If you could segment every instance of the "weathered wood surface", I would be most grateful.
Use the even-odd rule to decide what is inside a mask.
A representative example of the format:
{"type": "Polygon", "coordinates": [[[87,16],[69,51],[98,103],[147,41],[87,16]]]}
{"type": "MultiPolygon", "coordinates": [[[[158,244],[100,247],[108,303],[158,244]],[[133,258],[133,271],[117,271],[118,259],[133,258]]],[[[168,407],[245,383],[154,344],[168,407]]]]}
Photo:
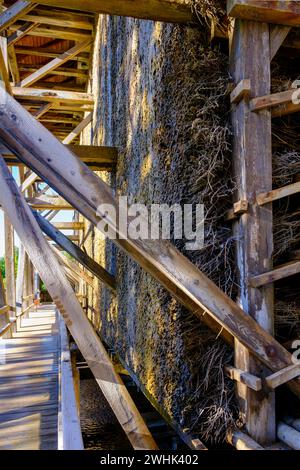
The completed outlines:
{"type": "Polygon", "coordinates": [[[274,389],[282,385],[295,378],[300,376],[300,362],[299,362],[271,375],[267,377],[266,376],[265,382],[268,388],[270,389],[274,389]]]}
{"type": "Polygon", "coordinates": [[[300,450],[300,432],[295,429],[292,427],[282,422],[278,423],[277,435],[279,440],[283,442],[291,448],[295,450],[300,450]]]}
{"type": "Polygon", "coordinates": [[[0,37],[0,68],[1,80],[0,84],[5,87],[8,92],[8,93],[12,94],[12,90],[9,78],[8,54],[7,45],[7,39],[4,37],[0,37]]]}
{"type": "MultiPolygon", "coordinates": [[[[294,95],[297,91],[295,88],[290,90],[284,91],[276,93],[270,94],[261,95],[252,99],[250,103],[250,107],[251,111],[256,112],[266,109],[274,108],[274,107],[282,109],[278,107],[283,107],[283,105],[292,104],[292,99],[294,95]]],[[[297,104],[293,106],[298,106],[297,104]]]]}
{"type": "Polygon", "coordinates": [[[257,195],[257,201],[259,205],[263,205],[280,199],[286,197],[296,194],[300,192],[300,182],[296,182],[286,186],[266,192],[257,195]]]}
{"type": "MultiPolygon", "coordinates": [[[[118,153],[117,148],[113,147],[98,146],[80,145],[68,145],[67,147],[81,160],[89,166],[95,167],[99,170],[104,170],[108,171],[112,170],[115,166],[117,161],[118,153]]],[[[15,155],[1,144],[0,145],[0,151],[6,162],[14,165],[18,165],[22,164],[15,155]]]]}
{"type": "Polygon", "coordinates": [[[16,21],[23,15],[27,13],[31,10],[36,6],[36,2],[30,2],[22,0],[19,0],[0,14],[0,32],[6,29],[10,26],[16,21]]]}
{"type": "Polygon", "coordinates": [[[237,450],[246,451],[251,451],[264,450],[264,448],[255,441],[248,435],[240,431],[236,430],[232,431],[230,431],[227,436],[227,439],[230,444],[234,446],[237,450]]]}
{"type": "Polygon", "coordinates": [[[58,450],[83,450],[83,443],[79,417],[77,407],[74,385],[70,351],[67,330],[64,322],[60,315],[58,322],[59,326],[60,342],[59,380],[59,406],[58,435],[58,450]]]}
{"type": "Polygon", "coordinates": [[[47,220],[38,213],[39,212],[34,211],[33,213],[43,232],[47,235],[61,247],[65,251],[69,254],[77,261],[89,271],[93,274],[101,281],[114,291],[116,288],[116,282],[114,277],[101,266],[97,263],[82,250],[76,245],[71,241],[53,225],[47,220]]]}
{"type": "MultiPolygon", "coordinates": [[[[274,372],[292,364],[292,358],[288,351],[282,346],[252,318],[247,314],[167,241],[159,241],[123,239],[124,233],[109,217],[105,219],[112,229],[116,229],[119,236],[116,242],[122,248],[148,272],[152,275],[201,320],[207,322],[215,331],[228,333],[227,339],[234,337],[274,372]]],[[[17,154],[21,160],[95,225],[101,221],[102,212],[97,212],[101,204],[108,203],[117,209],[117,202],[110,188],[98,176],[93,173],[19,104],[3,90],[0,90],[0,136],[8,147],[17,154]],[[33,150],[33,135],[35,137],[33,150]]],[[[288,384],[296,394],[300,394],[300,381],[296,379],[288,384]]]]}
{"type": "Polygon", "coordinates": [[[138,450],[149,450],[157,448],[152,436],[119,375],[115,373],[113,365],[104,347],[85,314],[77,298],[60,265],[45,238],[28,205],[19,190],[3,159],[0,159],[0,201],[5,210],[9,212],[11,221],[32,262],[39,273],[73,337],[93,373],[98,384],[125,432],[134,449],[138,450]]]}
{"type": "Polygon", "coordinates": [[[275,1],[273,0],[227,0],[227,9],[228,15],[236,18],[240,18],[245,20],[249,20],[293,26],[300,26],[300,5],[298,1],[280,0],[275,1]]]}
{"type": "Polygon", "coordinates": [[[39,0],[38,3],[55,7],[59,7],[91,12],[122,16],[126,16],[144,19],[169,22],[182,23],[186,23],[197,20],[192,12],[191,4],[185,0],[99,0],[39,0]]]}
{"type": "Polygon", "coordinates": [[[6,285],[6,298],[7,302],[10,307],[10,317],[14,316],[16,311],[16,291],[15,270],[14,237],[14,230],[7,215],[4,213],[4,221],[5,243],[5,263],[6,285]]]}
{"type": "Polygon", "coordinates": [[[260,287],[274,282],[300,273],[300,261],[291,262],[277,267],[270,271],[254,276],[250,278],[250,285],[253,287],[260,287]]]}
{"type": "Polygon", "coordinates": [[[253,390],[258,391],[262,390],[262,381],[260,378],[241,370],[231,366],[227,366],[226,365],[225,370],[226,375],[232,379],[245,385],[253,390]]]}
{"type": "MultiPolygon", "coordinates": [[[[232,109],[232,120],[234,139],[233,155],[234,163],[234,173],[238,186],[236,199],[249,201],[248,211],[240,216],[234,224],[234,236],[237,241],[236,255],[238,272],[239,302],[242,308],[265,330],[272,336],[274,330],[274,297],[272,284],[258,289],[249,286],[249,276],[272,269],[273,238],[272,223],[272,204],[261,207],[256,203],[256,194],[272,189],[271,115],[269,110],[259,113],[250,113],[248,100],[243,100],[232,109]]],[[[268,24],[237,20],[234,27],[230,53],[230,69],[236,85],[244,79],[250,79],[251,87],[250,98],[268,94],[270,90],[270,37],[268,24]]],[[[247,431],[251,437],[261,445],[273,443],[276,436],[274,394],[259,394],[243,384],[237,383],[237,389],[242,417],[245,421],[247,431]]],[[[250,354],[251,350],[236,342],[235,349],[235,366],[260,378],[270,373],[250,354]]]]}
{"type": "Polygon", "coordinates": [[[28,319],[23,319],[22,324],[14,334],[12,339],[6,339],[2,340],[0,352],[0,450],[57,450],[58,398],[58,362],[59,352],[58,333],[54,306],[43,306],[36,312],[31,312],[28,319]]]}
{"type": "Polygon", "coordinates": [[[21,99],[30,101],[53,102],[57,102],[75,105],[77,104],[86,105],[94,105],[94,99],[92,95],[88,93],[76,92],[72,91],[44,89],[34,88],[25,88],[14,86],[12,89],[13,94],[17,99],[21,99]]]}

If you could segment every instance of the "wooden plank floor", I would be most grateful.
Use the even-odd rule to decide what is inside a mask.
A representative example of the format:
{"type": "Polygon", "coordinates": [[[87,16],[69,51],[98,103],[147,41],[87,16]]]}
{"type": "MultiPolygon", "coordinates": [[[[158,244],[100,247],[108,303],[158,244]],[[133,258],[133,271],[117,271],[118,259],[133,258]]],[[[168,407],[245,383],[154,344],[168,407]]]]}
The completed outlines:
{"type": "Polygon", "coordinates": [[[58,390],[60,346],[58,324],[53,305],[42,305],[37,312],[31,312],[28,318],[23,318],[17,332],[13,333],[13,339],[0,339],[0,450],[57,450],[58,398],[58,390]]]}

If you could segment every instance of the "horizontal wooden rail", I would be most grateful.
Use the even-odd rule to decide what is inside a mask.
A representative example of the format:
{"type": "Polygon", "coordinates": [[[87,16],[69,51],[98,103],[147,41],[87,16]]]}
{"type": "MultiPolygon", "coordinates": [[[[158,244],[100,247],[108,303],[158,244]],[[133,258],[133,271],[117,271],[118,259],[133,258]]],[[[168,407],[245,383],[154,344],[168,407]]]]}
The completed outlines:
{"type": "Polygon", "coordinates": [[[295,378],[300,376],[300,360],[299,363],[294,364],[273,374],[269,376],[264,379],[266,384],[269,389],[273,390],[278,387],[282,385],[295,378]]]}
{"type": "Polygon", "coordinates": [[[262,193],[257,196],[257,203],[261,206],[266,204],[295,194],[300,192],[300,182],[296,182],[296,183],[291,184],[268,192],[262,193]]]}
{"type": "Polygon", "coordinates": [[[294,261],[275,268],[272,270],[252,277],[249,282],[251,286],[257,288],[274,282],[300,273],[300,261],[294,261]]]}
{"type": "Polygon", "coordinates": [[[256,112],[266,109],[269,109],[278,106],[290,103],[292,102],[292,98],[294,94],[297,90],[294,89],[280,92],[259,97],[255,98],[250,101],[250,107],[251,111],[256,112]]]}
{"type": "MultiPolygon", "coordinates": [[[[134,240],[127,236],[123,229],[105,214],[105,224],[118,235],[114,241],[149,273],[153,275],[161,284],[185,306],[191,310],[198,318],[206,322],[214,331],[223,333],[229,341],[234,337],[256,357],[274,372],[282,369],[292,364],[292,355],[260,326],[186,258],[170,243],[164,240],[134,240]]],[[[70,152],[45,128],[38,122],[12,97],[0,88],[0,136],[6,146],[13,150],[23,162],[97,227],[101,221],[101,204],[110,204],[118,215],[119,210],[117,202],[110,187],[91,171],[70,152]]],[[[296,394],[300,396],[300,379],[295,379],[288,384],[296,394]]]]}
{"type": "Polygon", "coordinates": [[[267,23],[272,23],[291,26],[300,26],[300,5],[298,1],[276,0],[278,1],[270,0],[227,0],[227,11],[229,16],[246,20],[259,21],[267,23]]]}
{"type": "MultiPolygon", "coordinates": [[[[98,170],[110,171],[115,167],[117,162],[118,152],[117,148],[113,147],[98,146],[78,145],[68,145],[67,148],[71,151],[81,160],[89,166],[98,170]]],[[[24,165],[13,153],[1,144],[0,145],[0,152],[3,157],[8,164],[19,165],[24,165]]]]}
{"type": "Polygon", "coordinates": [[[253,390],[258,391],[262,389],[262,380],[259,378],[249,373],[236,368],[231,366],[226,366],[225,368],[225,372],[227,376],[233,380],[234,380],[245,385],[253,390]]]}
{"type": "Polygon", "coordinates": [[[69,346],[67,330],[64,321],[57,310],[59,318],[60,346],[59,379],[59,408],[58,431],[58,450],[83,450],[84,448],[76,400],[74,386],[72,370],[71,357],[69,346]]]}
{"type": "Polygon", "coordinates": [[[132,17],[142,19],[160,21],[179,23],[185,23],[196,22],[197,18],[193,13],[190,3],[185,0],[98,0],[39,0],[40,4],[48,5],[54,7],[66,8],[74,10],[87,11],[95,13],[100,13],[112,15],[132,17]]]}

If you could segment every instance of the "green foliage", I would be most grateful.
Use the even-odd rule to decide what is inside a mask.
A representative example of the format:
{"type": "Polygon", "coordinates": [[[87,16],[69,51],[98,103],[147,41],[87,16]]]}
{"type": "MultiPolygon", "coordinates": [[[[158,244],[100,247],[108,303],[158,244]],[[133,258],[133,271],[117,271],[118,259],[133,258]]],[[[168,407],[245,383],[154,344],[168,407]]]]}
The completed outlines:
{"type": "MultiPolygon", "coordinates": [[[[6,258],[2,257],[0,259],[0,269],[3,280],[6,278],[5,269],[5,259],[6,258]]],[[[17,275],[18,263],[19,250],[18,247],[15,247],[14,253],[15,269],[15,276],[17,275]]]]}
{"type": "Polygon", "coordinates": [[[1,274],[3,279],[5,279],[5,261],[4,257],[1,257],[0,260],[0,268],[1,274]]]}

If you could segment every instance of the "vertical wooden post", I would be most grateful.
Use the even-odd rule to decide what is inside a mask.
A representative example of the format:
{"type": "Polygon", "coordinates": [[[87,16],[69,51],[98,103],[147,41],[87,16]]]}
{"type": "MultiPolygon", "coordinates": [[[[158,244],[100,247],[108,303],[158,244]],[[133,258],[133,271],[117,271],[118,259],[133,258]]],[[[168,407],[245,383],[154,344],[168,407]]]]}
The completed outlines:
{"type": "MultiPolygon", "coordinates": [[[[23,244],[21,244],[19,248],[18,267],[16,283],[16,315],[18,316],[22,313],[23,303],[23,292],[24,288],[25,272],[25,261],[26,253],[23,244]]],[[[17,328],[17,330],[20,325],[20,318],[19,318],[16,323],[17,328]]]]}
{"type": "MultiPolygon", "coordinates": [[[[234,172],[238,183],[237,200],[247,200],[249,204],[249,211],[241,216],[234,226],[234,231],[237,241],[237,262],[240,288],[239,299],[242,308],[258,322],[269,333],[274,334],[273,329],[274,294],[272,285],[260,288],[250,288],[249,283],[250,276],[272,269],[273,236],[272,231],[272,206],[257,207],[256,198],[257,193],[271,190],[272,184],[271,116],[268,109],[255,114],[250,111],[247,99],[243,98],[239,103],[233,105],[232,114],[232,122],[234,134],[234,172]]],[[[237,86],[242,79],[249,79],[251,87],[250,98],[270,94],[270,42],[269,25],[264,23],[236,20],[231,40],[230,61],[231,73],[237,86]]],[[[274,442],[276,437],[275,422],[275,404],[274,393],[256,392],[239,383],[237,389],[242,415],[248,432],[253,439],[262,445],[274,442]]],[[[261,377],[266,374],[265,368],[250,355],[248,350],[235,341],[235,359],[237,367],[261,377]]]]}
{"type": "Polygon", "coordinates": [[[11,317],[15,316],[16,308],[16,295],[15,272],[15,264],[14,241],[14,230],[6,213],[4,216],[5,242],[5,261],[6,283],[6,296],[8,305],[11,307],[10,314],[11,317]]]}
{"type": "MultiPolygon", "coordinates": [[[[0,307],[3,307],[7,305],[5,290],[1,271],[0,272],[0,307]]],[[[0,315],[0,328],[5,327],[9,322],[9,314],[5,313],[4,315],[0,315]]],[[[10,337],[11,335],[11,333],[9,329],[2,337],[5,338],[10,337]]]]}

